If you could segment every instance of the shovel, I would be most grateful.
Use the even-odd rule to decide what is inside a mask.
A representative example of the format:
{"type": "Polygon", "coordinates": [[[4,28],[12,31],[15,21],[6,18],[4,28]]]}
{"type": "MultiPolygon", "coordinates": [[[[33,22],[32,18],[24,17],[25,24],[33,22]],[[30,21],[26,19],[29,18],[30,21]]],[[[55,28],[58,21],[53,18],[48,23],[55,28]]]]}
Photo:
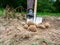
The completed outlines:
{"type": "Polygon", "coordinates": [[[38,17],[36,16],[37,8],[37,0],[35,0],[34,11],[34,17],[29,17],[27,18],[27,22],[30,21],[31,21],[37,24],[40,23],[42,23],[42,17],[38,17]]]}

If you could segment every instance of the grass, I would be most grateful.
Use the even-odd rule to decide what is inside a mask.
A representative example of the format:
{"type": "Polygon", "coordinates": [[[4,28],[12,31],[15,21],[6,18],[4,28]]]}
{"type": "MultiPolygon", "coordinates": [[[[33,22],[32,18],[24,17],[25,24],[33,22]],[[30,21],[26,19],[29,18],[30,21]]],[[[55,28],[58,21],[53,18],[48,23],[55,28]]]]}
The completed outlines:
{"type": "MultiPolygon", "coordinates": [[[[56,17],[60,16],[60,13],[55,13],[43,12],[37,12],[37,16],[58,16],[56,17]]],[[[0,8],[0,16],[4,15],[4,9],[2,8],[0,8]]]]}
{"type": "Polygon", "coordinates": [[[38,12],[37,15],[40,16],[55,16],[59,17],[60,15],[60,13],[55,13],[43,12],[38,12]]]}
{"type": "Polygon", "coordinates": [[[0,8],[0,15],[1,17],[4,13],[4,9],[2,8],[0,8]]]}
{"type": "Polygon", "coordinates": [[[33,45],[39,45],[36,43],[32,43],[34,44],[30,44],[33,45]]]}

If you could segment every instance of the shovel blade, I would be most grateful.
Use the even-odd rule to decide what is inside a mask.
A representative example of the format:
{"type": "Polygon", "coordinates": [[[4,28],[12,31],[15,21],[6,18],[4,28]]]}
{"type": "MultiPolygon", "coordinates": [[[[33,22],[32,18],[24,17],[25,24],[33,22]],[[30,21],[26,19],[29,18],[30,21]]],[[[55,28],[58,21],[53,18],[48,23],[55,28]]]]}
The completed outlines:
{"type": "Polygon", "coordinates": [[[42,17],[36,17],[35,23],[38,24],[38,23],[42,23],[42,17]]]}
{"type": "Polygon", "coordinates": [[[31,21],[34,22],[34,19],[32,18],[27,18],[27,22],[31,21]]]}
{"type": "Polygon", "coordinates": [[[27,22],[30,21],[31,21],[37,24],[40,23],[42,23],[42,17],[36,17],[36,20],[34,22],[34,18],[27,18],[27,22]]]}

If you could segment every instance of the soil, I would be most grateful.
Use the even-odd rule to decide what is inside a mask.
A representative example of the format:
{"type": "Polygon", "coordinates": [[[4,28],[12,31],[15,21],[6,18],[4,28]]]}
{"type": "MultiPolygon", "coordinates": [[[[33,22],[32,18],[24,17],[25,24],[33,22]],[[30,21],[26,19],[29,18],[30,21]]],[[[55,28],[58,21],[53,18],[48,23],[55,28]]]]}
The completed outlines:
{"type": "Polygon", "coordinates": [[[60,17],[49,16],[45,16],[44,18],[43,16],[43,22],[49,22],[51,26],[51,27],[44,29],[37,28],[37,31],[36,32],[32,32],[27,29],[24,29],[24,25],[23,27],[22,22],[27,22],[25,21],[20,20],[16,19],[13,19],[11,18],[8,20],[1,17],[0,18],[0,45],[60,45],[60,17]]]}

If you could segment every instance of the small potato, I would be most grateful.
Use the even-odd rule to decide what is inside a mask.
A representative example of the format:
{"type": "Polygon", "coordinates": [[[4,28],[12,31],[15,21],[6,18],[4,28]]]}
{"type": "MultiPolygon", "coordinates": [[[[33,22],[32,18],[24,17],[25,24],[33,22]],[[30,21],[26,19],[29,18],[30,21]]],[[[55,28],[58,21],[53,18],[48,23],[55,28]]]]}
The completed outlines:
{"type": "Polygon", "coordinates": [[[28,31],[29,30],[33,32],[36,32],[36,28],[37,29],[35,25],[31,25],[28,27],[28,31]]]}
{"type": "Polygon", "coordinates": [[[36,24],[35,24],[38,29],[40,24],[41,25],[43,24],[40,23],[36,24]]]}
{"type": "Polygon", "coordinates": [[[26,23],[23,27],[26,29],[28,29],[28,25],[26,23]]]}
{"type": "Polygon", "coordinates": [[[21,22],[22,25],[24,26],[26,23],[25,22],[21,22]]]}
{"type": "Polygon", "coordinates": [[[34,22],[32,21],[28,21],[27,24],[30,25],[34,25],[34,22]]]}
{"type": "Polygon", "coordinates": [[[37,28],[39,28],[41,24],[42,25],[44,24],[41,23],[37,23],[39,24],[35,24],[37,28]]]}
{"type": "Polygon", "coordinates": [[[50,26],[50,24],[46,22],[45,24],[44,24],[46,28],[49,28],[50,26]]]}
{"type": "Polygon", "coordinates": [[[45,27],[42,23],[41,25],[37,25],[37,28],[45,29],[45,27]]]}

